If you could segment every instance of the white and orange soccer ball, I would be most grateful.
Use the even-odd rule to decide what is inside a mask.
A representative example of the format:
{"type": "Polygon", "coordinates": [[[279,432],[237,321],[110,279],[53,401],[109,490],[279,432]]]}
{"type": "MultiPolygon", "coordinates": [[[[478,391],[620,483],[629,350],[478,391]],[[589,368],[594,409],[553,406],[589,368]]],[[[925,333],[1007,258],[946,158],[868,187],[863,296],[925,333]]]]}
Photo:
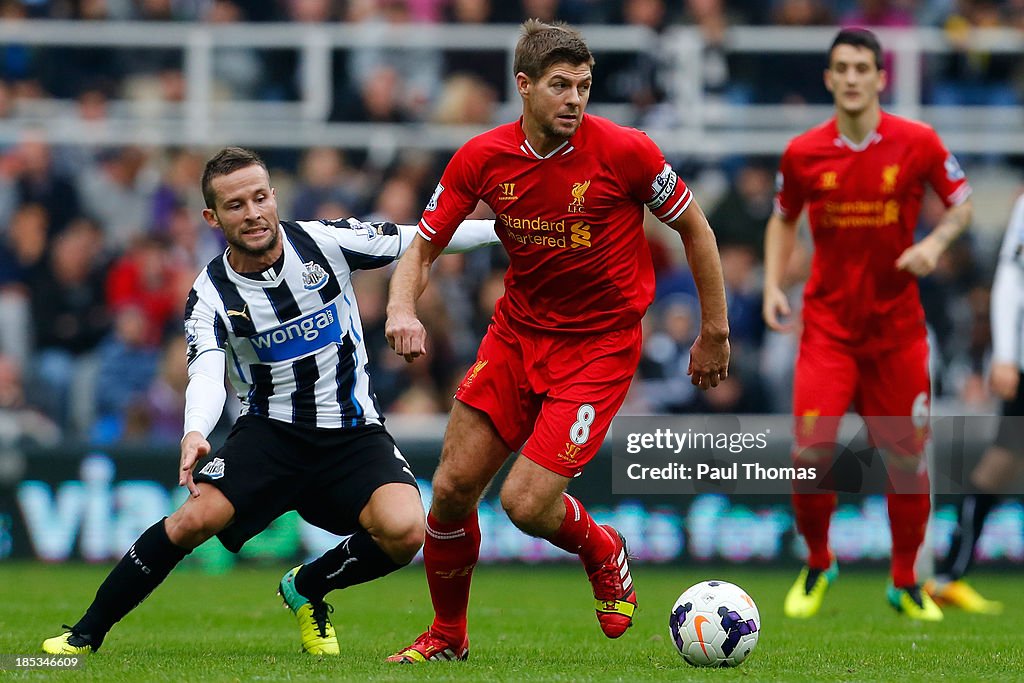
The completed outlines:
{"type": "Polygon", "coordinates": [[[756,647],[760,630],[760,617],[755,603],[744,590],[733,584],[715,579],[695,584],[682,593],[673,606],[669,621],[670,633],[675,646],[684,660],[693,666],[734,667],[742,663],[756,647]]]}

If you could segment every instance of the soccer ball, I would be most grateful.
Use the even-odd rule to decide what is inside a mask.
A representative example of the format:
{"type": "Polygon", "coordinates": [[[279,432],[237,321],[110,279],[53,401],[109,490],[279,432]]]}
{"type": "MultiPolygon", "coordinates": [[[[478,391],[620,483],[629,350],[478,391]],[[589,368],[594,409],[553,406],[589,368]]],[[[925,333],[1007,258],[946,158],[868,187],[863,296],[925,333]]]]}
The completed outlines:
{"type": "Polygon", "coordinates": [[[695,584],[682,593],[673,606],[669,621],[670,634],[679,653],[686,662],[694,666],[734,667],[740,665],[754,649],[759,638],[760,622],[758,610],[753,600],[738,586],[723,581],[711,580],[695,584]]]}

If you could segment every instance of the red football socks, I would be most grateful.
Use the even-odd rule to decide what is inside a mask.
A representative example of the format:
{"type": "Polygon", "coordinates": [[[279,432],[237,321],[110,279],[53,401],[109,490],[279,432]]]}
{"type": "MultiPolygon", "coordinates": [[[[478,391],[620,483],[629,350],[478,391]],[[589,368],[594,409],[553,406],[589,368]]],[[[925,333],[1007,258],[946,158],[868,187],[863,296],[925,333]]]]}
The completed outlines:
{"type": "Polygon", "coordinates": [[[888,466],[890,485],[887,500],[892,542],[891,570],[894,585],[898,588],[910,587],[916,583],[915,563],[918,552],[924,540],[930,509],[928,472],[923,462],[916,457],[898,465],[888,466]]]}
{"type": "Polygon", "coordinates": [[[924,540],[930,509],[929,495],[925,493],[901,494],[891,493],[887,495],[888,510],[892,540],[892,554],[891,565],[893,584],[899,588],[905,588],[916,584],[915,563],[918,552],[924,540]]]}
{"type": "Polygon", "coordinates": [[[455,646],[461,645],[466,635],[468,605],[473,569],[478,560],[481,538],[477,513],[475,509],[468,518],[454,522],[440,522],[431,513],[427,516],[425,541],[423,551],[425,569],[435,615],[431,631],[455,646]]]}
{"type": "Polygon", "coordinates": [[[563,501],[565,505],[565,516],[559,529],[549,540],[552,544],[568,552],[579,555],[586,569],[589,574],[613,552],[615,545],[606,531],[596,524],[580,502],[568,494],[563,493],[563,501]]]}
{"type": "Polygon", "coordinates": [[[837,502],[837,495],[825,493],[818,494],[793,493],[792,500],[797,528],[804,538],[809,550],[807,566],[812,569],[827,570],[831,564],[832,559],[828,543],[828,539],[831,517],[837,502]]]}

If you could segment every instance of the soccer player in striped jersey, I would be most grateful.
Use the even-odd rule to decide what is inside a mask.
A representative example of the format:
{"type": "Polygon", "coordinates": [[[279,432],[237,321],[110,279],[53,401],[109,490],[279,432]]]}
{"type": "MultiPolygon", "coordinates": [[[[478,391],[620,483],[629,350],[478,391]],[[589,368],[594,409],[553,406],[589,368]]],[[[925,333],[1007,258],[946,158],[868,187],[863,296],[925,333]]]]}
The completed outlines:
{"type": "MultiPolygon", "coordinates": [[[[886,596],[894,609],[916,620],[941,620],[942,612],[921,588],[913,566],[923,540],[930,509],[927,470],[921,460],[928,437],[930,386],[925,321],[916,279],[930,274],[946,247],[962,233],[971,219],[970,186],[957,161],[931,127],[882,111],[879,96],[886,84],[880,45],[872,32],[862,29],[844,29],[837,34],[829,53],[823,81],[835,100],[835,117],[793,139],[782,156],[774,214],[768,221],[765,239],[764,321],[774,330],[788,330],[790,309],[782,288],[782,276],[794,247],[798,219],[806,205],[814,247],[810,278],[805,286],[801,337],[794,375],[795,458],[806,466],[819,465],[833,456],[833,449],[820,444],[834,444],[839,420],[851,405],[864,417],[874,442],[884,453],[893,486],[886,492],[892,539],[891,583],[886,596]],[[928,236],[915,243],[914,234],[926,185],[931,185],[948,209],[928,236]]],[[[792,497],[797,527],[810,548],[807,563],[785,598],[784,613],[792,618],[805,618],[816,614],[838,570],[828,542],[829,524],[837,499],[833,492],[796,489],[792,497]]]]}
{"type": "Polygon", "coordinates": [[[934,579],[926,584],[926,588],[939,605],[950,605],[973,613],[998,614],[1004,609],[1002,603],[986,599],[963,579],[974,560],[975,551],[988,515],[1006,489],[1007,483],[1015,480],[1024,466],[1024,394],[1020,391],[1024,372],[1024,196],[1020,196],[1014,205],[999,254],[991,295],[990,313],[993,345],[989,381],[992,391],[1002,402],[1002,415],[995,439],[971,473],[970,482],[974,489],[961,499],[958,519],[946,557],[938,565],[934,579]]]}
{"type": "Polygon", "coordinates": [[[470,582],[481,544],[476,505],[487,485],[512,452],[522,450],[505,479],[500,499],[512,522],[520,529],[578,556],[590,580],[600,629],[608,638],[619,638],[631,624],[637,601],[623,538],[613,527],[597,525],[580,501],[565,492],[569,483],[596,454],[635,374],[641,350],[641,320],[654,295],[654,272],[643,228],[645,207],[681,236],[701,301],[701,329],[691,349],[690,381],[705,390],[727,376],[729,349],[725,296],[715,237],[692,193],[646,134],[584,113],[591,89],[593,57],[579,33],[565,25],[526,21],[515,55],[515,79],[523,104],[523,117],[471,139],[453,156],[424,212],[414,244],[399,263],[391,286],[386,333],[394,350],[410,361],[424,352],[425,330],[416,316],[415,302],[425,285],[431,265],[480,198],[495,211],[497,231],[510,259],[504,290],[474,364],[458,388],[434,482],[423,557],[436,618],[425,633],[390,659],[399,663],[467,658],[467,619],[470,582]]]}
{"type": "MultiPolygon", "coordinates": [[[[224,234],[229,247],[200,273],[188,297],[185,320],[189,372],[178,482],[191,492],[183,506],[145,531],[106,578],[84,616],[64,633],[44,642],[43,651],[54,654],[87,654],[98,650],[111,627],[144,599],[188,553],[214,535],[233,553],[286,511],[295,510],[308,522],[347,539],[318,559],[286,572],[279,585],[280,596],[298,620],[303,651],[320,655],[339,655],[339,646],[324,598],[329,591],[379,578],[409,563],[423,544],[424,516],[415,478],[386,429],[366,371],[367,357],[350,276],[354,270],[380,267],[395,261],[411,244],[416,228],[386,222],[366,223],[354,219],[289,222],[279,221],[275,194],[264,162],[250,150],[229,146],[208,161],[202,179],[206,221],[224,234]],[[226,399],[225,370],[242,404],[242,412],[221,449],[194,474],[194,469],[212,451],[207,437],[218,421],[226,399]]],[[[457,252],[497,242],[491,221],[465,221],[449,250],[457,252]]]]}

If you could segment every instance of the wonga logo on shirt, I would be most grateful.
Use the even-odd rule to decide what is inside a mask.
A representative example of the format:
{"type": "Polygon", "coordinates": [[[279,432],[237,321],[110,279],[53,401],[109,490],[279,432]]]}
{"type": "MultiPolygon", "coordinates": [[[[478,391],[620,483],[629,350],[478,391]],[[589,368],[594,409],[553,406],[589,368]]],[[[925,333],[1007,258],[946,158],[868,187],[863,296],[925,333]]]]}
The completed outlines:
{"type": "Polygon", "coordinates": [[[342,341],[336,306],[333,303],[321,310],[267,331],[248,337],[260,361],[265,362],[274,362],[290,360],[319,350],[332,343],[338,343],[342,341]]]}

